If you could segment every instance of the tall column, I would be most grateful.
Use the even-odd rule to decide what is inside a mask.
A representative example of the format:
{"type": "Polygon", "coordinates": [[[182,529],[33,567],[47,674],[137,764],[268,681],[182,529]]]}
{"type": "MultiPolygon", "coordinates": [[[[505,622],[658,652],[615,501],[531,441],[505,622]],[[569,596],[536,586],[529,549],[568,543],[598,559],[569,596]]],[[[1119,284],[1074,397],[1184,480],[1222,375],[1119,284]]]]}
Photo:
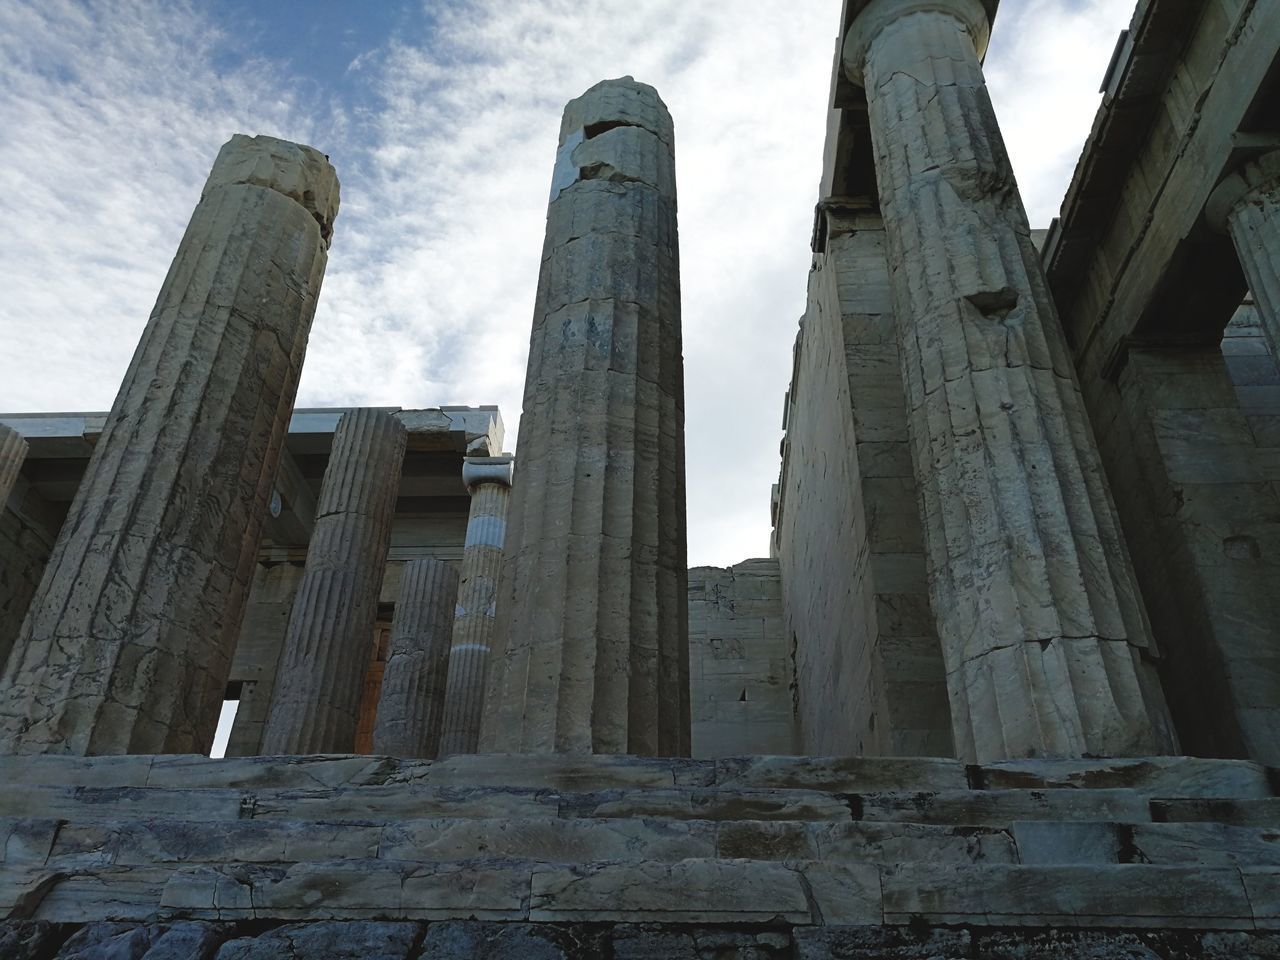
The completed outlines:
{"type": "Polygon", "coordinates": [[[683,430],[683,386],[672,121],[656,90],[629,78],[600,82],[565,108],[554,171],[523,406],[520,443],[521,471],[513,496],[480,745],[483,751],[686,755],[689,748],[688,662],[683,430]]]}
{"type": "Polygon", "coordinates": [[[439,745],[439,756],[476,752],[478,748],[487,669],[495,619],[498,582],[502,564],[513,463],[511,456],[495,457],[466,457],[463,468],[463,481],[472,497],[462,560],[445,692],[444,715],[439,745]]]}
{"type": "Polygon", "coordinates": [[[0,422],[0,512],[3,510],[16,481],[28,451],[28,445],[25,439],[14,429],[0,422]]]}
{"type": "Polygon", "coordinates": [[[382,680],[373,734],[373,751],[378,754],[399,757],[432,758],[436,757],[444,708],[445,682],[450,663],[450,645],[459,585],[459,573],[446,561],[427,558],[405,564],[393,617],[389,649],[382,680]]]}
{"type": "Polygon", "coordinates": [[[346,412],[338,422],[320,492],[302,581],[296,595],[278,665],[276,685],[263,735],[261,754],[351,753],[354,748],[360,700],[377,614],[377,602],[384,574],[406,442],[406,429],[396,417],[379,409],[361,408],[346,412]]]}
{"type": "Polygon", "coordinates": [[[1255,158],[1222,182],[1210,198],[1206,212],[1210,222],[1230,234],[1258,309],[1273,357],[1280,358],[1280,150],[1255,158]]]}
{"type": "Polygon", "coordinates": [[[88,754],[206,752],[211,743],[253,572],[261,529],[292,407],[338,204],[338,179],[324,156],[311,148],[269,138],[236,136],[221,148],[54,548],[0,690],[0,752],[88,754]]]}
{"type": "Polygon", "coordinates": [[[925,527],[931,598],[944,654],[958,756],[983,761],[1007,757],[1158,754],[1172,750],[1173,740],[1151,656],[1151,638],[1074,371],[978,63],[988,35],[988,15],[979,0],[869,0],[858,15],[844,46],[845,70],[866,89],[881,206],[886,228],[917,482],[925,527]]]}

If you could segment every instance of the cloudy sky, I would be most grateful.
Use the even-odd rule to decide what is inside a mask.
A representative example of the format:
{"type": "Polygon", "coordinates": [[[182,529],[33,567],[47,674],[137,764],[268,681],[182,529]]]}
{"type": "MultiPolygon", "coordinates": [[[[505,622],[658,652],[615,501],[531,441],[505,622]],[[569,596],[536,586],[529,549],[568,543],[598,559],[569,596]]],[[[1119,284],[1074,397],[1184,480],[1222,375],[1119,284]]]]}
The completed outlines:
{"type": "MultiPolygon", "coordinates": [[[[561,106],[600,78],[629,74],[657,86],[676,119],[686,366],[690,563],[723,565],[767,553],[769,489],[777,474],[782,404],[797,321],[803,308],[811,221],[820,169],[828,80],[841,0],[500,0],[96,0],[5,0],[0,5],[0,327],[0,411],[108,409],[215,154],[232,132],[262,133],[310,143],[330,155],[342,179],[342,206],[298,400],[302,406],[499,404],[515,441],[548,185],[561,106]]],[[[1129,21],[1133,0],[1002,0],[986,69],[1033,225],[1044,227],[1055,213],[1098,104],[1097,89],[1118,33],[1129,21]]]]}

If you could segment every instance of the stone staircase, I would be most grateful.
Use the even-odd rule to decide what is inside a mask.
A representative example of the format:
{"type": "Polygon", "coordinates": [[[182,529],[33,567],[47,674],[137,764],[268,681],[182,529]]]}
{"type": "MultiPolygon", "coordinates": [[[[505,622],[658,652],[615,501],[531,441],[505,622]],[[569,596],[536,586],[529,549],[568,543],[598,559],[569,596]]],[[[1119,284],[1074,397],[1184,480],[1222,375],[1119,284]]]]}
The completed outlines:
{"type": "Polygon", "coordinates": [[[358,756],[224,759],[178,756],[0,757],[0,907],[9,919],[71,924],[108,921],[476,920],[554,924],[609,923],[761,927],[961,925],[1252,931],[1280,926],[1280,806],[1267,769],[1248,762],[1168,758],[1133,760],[1026,761],[970,766],[949,760],[756,757],[713,761],[602,757],[488,755],[429,762],[358,756]]]}

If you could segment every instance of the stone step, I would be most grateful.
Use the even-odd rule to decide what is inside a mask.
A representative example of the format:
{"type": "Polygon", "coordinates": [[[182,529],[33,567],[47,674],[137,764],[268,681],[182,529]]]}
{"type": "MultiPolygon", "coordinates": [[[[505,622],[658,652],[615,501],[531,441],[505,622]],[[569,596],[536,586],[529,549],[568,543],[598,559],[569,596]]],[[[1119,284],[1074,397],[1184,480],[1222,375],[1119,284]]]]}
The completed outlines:
{"type": "Polygon", "coordinates": [[[529,820],[418,819],[388,823],[265,820],[211,821],[129,821],[67,822],[54,819],[0,820],[0,849],[4,849],[6,866],[23,863],[63,869],[103,865],[208,864],[228,863],[283,864],[339,859],[433,862],[479,858],[545,862],[623,860],[671,861],[698,858],[896,863],[909,860],[1014,863],[1017,858],[1009,830],[860,822],[831,823],[756,821],[718,822],[711,821],[544,819],[529,820]]]}
{"type": "Polygon", "coordinates": [[[1246,826],[1280,826],[1280,799],[1212,800],[1201,798],[1149,798],[1137,790],[1095,789],[954,790],[929,793],[840,794],[797,789],[695,787],[618,789],[576,793],[539,788],[443,787],[417,783],[311,789],[271,789],[37,786],[12,782],[0,784],[0,817],[21,818],[34,815],[73,822],[160,820],[197,820],[205,822],[260,820],[387,822],[424,819],[647,819],[729,821],[807,821],[836,823],[862,821],[1004,828],[1019,820],[1137,822],[1214,820],[1246,826]]]}
{"type": "Polygon", "coordinates": [[[294,789],[413,784],[458,788],[507,787],[583,792],[617,789],[681,787],[802,790],[842,794],[895,792],[922,793],[963,790],[1042,789],[1133,790],[1145,796],[1253,799],[1274,796],[1266,767],[1245,761],[1173,757],[1091,760],[1025,760],[966,766],[955,760],[906,758],[820,758],[771,756],[702,760],[618,756],[518,755],[453,756],[437,762],[354,755],[214,759],[186,755],[89,757],[43,756],[0,756],[0,782],[52,786],[267,789],[294,789]]]}
{"type": "Polygon", "coordinates": [[[746,925],[899,925],[913,923],[1020,926],[1230,929],[1275,928],[1280,919],[1280,868],[1171,867],[1142,864],[1102,865],[876,864],[693,858],[676,861],[587,862],[570,865],[482,859],[423,864],[383,860],[348,860],[278,866],[233,863],[216,866],[90,866],[59,870],[24,868],[5,871],[0,882],[0,908],[11,918],[73,923],[95,920],[145,920],[158,916],[213,920],[452,919],[558,922],[720,923],[746,925]]]}

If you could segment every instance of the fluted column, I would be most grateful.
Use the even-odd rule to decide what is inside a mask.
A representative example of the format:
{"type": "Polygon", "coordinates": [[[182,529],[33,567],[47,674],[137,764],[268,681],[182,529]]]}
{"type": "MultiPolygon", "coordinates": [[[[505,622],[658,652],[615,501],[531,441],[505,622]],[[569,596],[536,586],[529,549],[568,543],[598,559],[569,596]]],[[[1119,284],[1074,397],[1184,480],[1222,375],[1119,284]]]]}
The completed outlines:
{"type": "Polygon", "coordinates": [[[672,121],[654,88],[625,78],[599,83],[565,108],[554,171],[521,420],[520,475],[513,492],[480,746],[483,751],[685,755],[689,747],[688,664],[683,438],[683,387],[672,121]]]}
{"type": "Polygon", "coordinates": [[[495,620],[498,582],[501,570],[513,465],[511,456],[497,457],[469,457],[464,459],[463,480],[471,496],[471,500],[449,656],[443,722],[439,745],[439,756],[477,752],[487,669],[495,620]]]}
{"type": "Polygon", "coordinates": [[[1253,159],[1223,181],[1211,197],[1206,211],[1210,222],[1229,233],[1256,303],[1272,356],[1280,359],[1280,150],[1253,159]]]}
{"type": "Polygon", "coordinates": [[[988,33],[988,15],[978,0],[871,0],[860,12],[844,45],[845,70],[866,88],[881,207],[886,227],[916,474],[926,534],[930,591],[946,663],[958,755],[982,761],[1007,757],[1158,754],[1172,750],[1173,741],[1151,655],[1151,638],[1066,343],[1044,277],[978,61],[988,33]]]}
{"type": "Polygon", "coordinates": [[[206,752],[212,740],[258,549],[259,535],[277,469],[325,265],[338,199],[338,179],[324,156],[311,148],[265,137],[235,136],[222,148],[187,228],[48,563],[0,689],[0,751],[84,754],[206,752]]]}
{"type": "Polygon", "coordinates": [[[25,439],[14,429],[4,424],[0,424],[0,511],[3,510],[16,481],[28,451],[28,445],[25,439]]]}
{"type": "Polygon", "coordinates": [[[435,758],[444,710],[445,681],[450,662],[450,645],[459,585],[459,572],[445,561],[427,558],[405,563],[394,613],[387,661],[384,669],[373,733],[373,753],[399,757],[435,758]]]}
{"type": "Polygon", "coordinates": [[[362,408],[346,412],[337,425],[317,504],[303,577],[294,602],[279,661],[276,684],[263,735],[261,754],[349,753],[354,750],[360,700],[376,622],[377,602],[384,574],[406,442],[406,429],[395,416],[378,409],[362,408]]]}

